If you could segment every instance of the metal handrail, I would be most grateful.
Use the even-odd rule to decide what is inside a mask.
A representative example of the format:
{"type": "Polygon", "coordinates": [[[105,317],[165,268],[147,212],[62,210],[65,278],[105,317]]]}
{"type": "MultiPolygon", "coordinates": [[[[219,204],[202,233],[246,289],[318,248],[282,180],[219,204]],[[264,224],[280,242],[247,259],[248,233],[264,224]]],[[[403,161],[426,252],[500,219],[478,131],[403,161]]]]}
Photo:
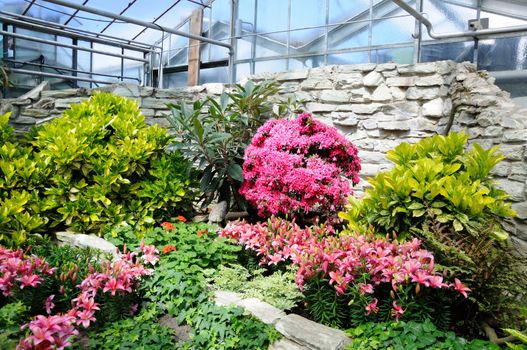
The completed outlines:
{"type": "Polygon", "coordinates": [[[69,48],[77,50],[90,52],[110,56],[122,58],[141,62],[148,63],[148,60],[141,58],[109,52],[80,46],[67,44],[56,41],[44,39],[39,38],[21,34],[4,31],[0,31],[0,35],[3,35],[21,39],[57,46],[69,48]]]}
{"type": "Polygon", "coordinates": [[[458,38],[467,37],[472,38],[490,35],[521,32],[527,31],[527,25],[514,26],[499,28],[486,29],[470,31],[461,32],[441,33],[436,33],[434,30],[433,25],[423,14],[419,12],[402,0],[392,0],[394,3],[407,12],[415,18],[424,25],[427,29],[429,36],[434,39],[441,39],[458,38]]]}
{"type": "MultiPolygon", "coordinates": [[[[0,22],[17,25],[19,27],[46,33],[59,35],[72,38],[83,39],[87,41],[100,43],[101,44],[115,46],[121,48],[138,51],[139,52],[152,52],[156,50],[152,48],[145,48],[138,46],[122,43],[92,36],[54,28],[51,28],[48,26],[43,25],[34,23],[30,23],[24,20],[20,20],[0,15],[0,21],[0,22]]],[[[0,10],[0,14],[3,12],[0,10]]]]}
{"type": "Polygon", "coordinates": [[[42,63],[38,63],[32,62],[9,59],[2,60],[5,62],[18,63],[22,65],[18,67],[11,67],[17,69],[26,65],[35,66],[53,69],[59,73],[62,73],[59,71],[64,71],[83,74],[94,75],[113,78],[132,80],[134,80],[140,83],[141,79],[135,77],[116,75],[107,74],[103,73],[98,73],[79,70],[71,69],[73,68],[59,67],[42,63]]]}
{"type": "Polygon", "coordinates": [[[24,74],[42,76],[63,79],[81,81],[96,83],[112,84],[116,82],[114,82],[94,79],[75,76],[64,75],[45,72],[36,71],[21,69],[14,68],[4,67],[5,70],[9,72],[24,74]]]}

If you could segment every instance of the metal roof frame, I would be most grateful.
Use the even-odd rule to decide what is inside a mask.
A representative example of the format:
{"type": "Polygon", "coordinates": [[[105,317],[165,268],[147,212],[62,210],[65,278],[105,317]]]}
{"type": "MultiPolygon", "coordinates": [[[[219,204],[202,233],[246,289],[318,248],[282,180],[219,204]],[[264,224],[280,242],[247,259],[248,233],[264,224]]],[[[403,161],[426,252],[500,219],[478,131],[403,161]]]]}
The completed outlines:
{"type": "Polygon", "coordinates": [[[58,23],[35,18],[10,12],[0,10],[0,14],[6,15],[15,18],[22,20],[28,23],[34,23],[43,25],[47,27],[47,28],[52,27],[62,30],[69,32],[76,35],[78,33],[90,35],[94,37],[104,38],[111,39],[108,41],[110,45],[114,45],[115,42],[119,42],[137,46],[137,48],[149,49],[154,48],[160,48],[158,45],[152,44],[136,41],[125,39],[109,35],[77,28],[65,25],[58,23]]]}

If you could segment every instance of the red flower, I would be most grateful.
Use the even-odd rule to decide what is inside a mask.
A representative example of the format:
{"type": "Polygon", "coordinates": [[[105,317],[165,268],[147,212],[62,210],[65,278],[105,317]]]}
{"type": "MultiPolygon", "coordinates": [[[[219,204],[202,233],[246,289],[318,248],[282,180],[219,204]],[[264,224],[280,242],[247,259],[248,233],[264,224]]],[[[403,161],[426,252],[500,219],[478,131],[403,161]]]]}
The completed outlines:
{"type": "Polygon", "coordinates": [[[170,231],[175,229],[175,227],[172,223],[168,222],[163,222],[161,225],[165,230],[170,231]]]}
{"type": "Polygon", "coordinates": [[[167,254],[171,252],[171,251],[176,252],[177,250],[177,248],[173,245],[165,245],[162,250],[163,254],[167,254]]]}
{"type": "Polygon", "coordinates": [[[200,229],[197,233],[197,236],[200,237],[202,237],[204,235],[208,235],[208,231],[204,229],[201,230],[200,229]]]}
{"type": "Polygon", "coordinates": [[[181,216],[178,216],[177,215],[176,220],[183,222],[187,222],[187,219],[183,216],[179,215],[181,216]]]}

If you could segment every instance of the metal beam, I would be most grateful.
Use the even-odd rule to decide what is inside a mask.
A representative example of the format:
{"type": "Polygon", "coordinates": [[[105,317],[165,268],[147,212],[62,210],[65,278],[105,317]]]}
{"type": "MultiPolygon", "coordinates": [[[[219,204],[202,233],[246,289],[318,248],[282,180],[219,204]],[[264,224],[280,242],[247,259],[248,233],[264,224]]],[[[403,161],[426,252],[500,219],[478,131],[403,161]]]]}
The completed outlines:
{"type": "Polygon", "coordinates": [[[96,83],[113,84],[115,82],[86,78],[82,77],[57,74],[45,72],[35,71],[29,70],[4,67],[5,71],[16,73],[34,75],[39,76],[56,78],[68,80],[83,81],[91,82],[96,83]]]}
{"type": "MultiPolygon", "coordinates": [[[[130,1],[127,5],[119,14],[122,15],[133,5],[134,5],[137,0],[132,0],[134,1],[130,1]]],[[[116,22],[116,19],[112,19],[112,21],[105,26],[100,32],[101,34],[105,32],[110,26],[116,22]]],[[[86,2],[82,5],[85,5],[88,0],[86,0],[86,2]]]]}
{"type": "MultiPolygon", "coordinates": [[[[154,19],[152,23],[155,23],[160,19],[169,11],[181,1],[179,0],[177,0],[160,14],[159,16],[154,19]]],[[[143,28],[139,33],[132,38],[132,40],[133,40],[137,39],[140,35],[146,31],[146,28],[143,28]]]]}
{"type": "MultiPolygon", "coordinates": [[[[64,23],[64,25],[68,25],[71,20],[78,14],[79,10],[76,10],[64,23]]],[[[86,5],[89,1],[90,0],[85,0],[82,5],[86,5]]]]}
{"type": "Polygon", "coordinates": [[[463,38],[462,37],[470,38],[474,38],[491,35],[507,33],[511,33],[522,32],[527,31],[527,25],[505,27],[501,28],[486,29],[471,31],[461,32],[441,33],[436,33],[431,22],[419,12],[409,5],[402,0],[392,0],[393,2],[418,20],[427,28],[428,33],[431,38],[436,39],[463,38]]]}
{"type": "Polygon", "coordinates": [[[144,21],[116,14],[111,12],[100,10],[96,8],[75,4],[67,1],[59,0],[44,0],[44,1],[67,7],[80,10],[86,12],[122,21],[169,33],[212,44],[224,47],[231,49],[231,45],[227,44],[223,42],[192,34],[176,30],[149,22],[144,21]]]}
{"type": "MultiPolygon", "coordinates": [[[[75,73],[95,75],[103,77],[118,78],[129,80],[135,80],[139,82],[142,81],[138,78],[127,76],[118,76],[110,74],[102,73],[98,73],[69,68],[61,67],[40,63],[29,62],[17,60],[9,59],[5,59],[4,62],[8,62],[21,65],[18,67],[22,67],[25,65],[35,66],[40,67],[47,68],[75,73]]],[[[15,68],[17,67],[12,67],[15,68]]],[[[77,74],[72,74],[75,75],[77,74]]]]}
{"type": "Polygon", "coordinates": [[[59,42],[30,36],[4,31],[0,31],[0,35],[3,35],[21,39],[37,42],[74,49],[101,54],[104,55],[122,58],[147,63],[148,60],[141,58],[113,53],[100,50],[67,44],[59,42]]]}
{"type": "Polygon", "coordinates": [[[31,1],[27,7],[26,7],[22,13],[22,15],[26,15],[30,9],[36,1],[37,0],[31,0],[31,1]]]}
{"type": "Polygon", "coordinates": [[[27,21],[19,20],[0,15],[0,22],[13,24],[19,27],[46,33],[59,35],[72,38],[76,38],[95,42],[102,44],[143,52],[152,52],[156,50],[152,49],[148,49],[129,44],[122,43],[113,41],[106,39],[94,37],[87,35],[72,32],[59,29],[51,28],[48,26],[26,22],[27,21]]]}
{"type": "Polygon", "coordinates": [[[138,46],[142,46],[149,49],[152,48],[160,48],[153,44],[145,43],[132,40],[129,40],[104,34],[101,34],[97,32],[93,32],[69,26],[64,25],[57,23],[35,18],[21,15],[14,13],[0,10],[0,14],[6,15],[11,17],[20,19],[26,22],[32,23],[41,24],[48,27],[53,27],[66,30],[67,29],[73,33],[82,33],[95,36],[107,38],[119,42],[130,44],[134,44],[138,46]]]}

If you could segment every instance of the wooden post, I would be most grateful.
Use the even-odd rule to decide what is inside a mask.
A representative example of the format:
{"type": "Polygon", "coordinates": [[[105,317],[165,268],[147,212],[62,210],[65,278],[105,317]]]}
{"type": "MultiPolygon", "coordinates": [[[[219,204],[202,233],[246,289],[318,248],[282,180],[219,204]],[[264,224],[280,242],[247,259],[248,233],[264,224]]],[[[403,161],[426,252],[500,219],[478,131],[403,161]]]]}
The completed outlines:
{"type": "MultiPolygon", "coordinates": [[[[188,62],[188,75],[187,86],[193,86],[198,85],[199,81],[200,61],[200,41],[191,39],[189,39],[188,62]]],[[[203,14],[203,9],[195,9],[190,18],[190,23],[189,30],[191,34],[200,35],[201,37],[203,14]]]]}

